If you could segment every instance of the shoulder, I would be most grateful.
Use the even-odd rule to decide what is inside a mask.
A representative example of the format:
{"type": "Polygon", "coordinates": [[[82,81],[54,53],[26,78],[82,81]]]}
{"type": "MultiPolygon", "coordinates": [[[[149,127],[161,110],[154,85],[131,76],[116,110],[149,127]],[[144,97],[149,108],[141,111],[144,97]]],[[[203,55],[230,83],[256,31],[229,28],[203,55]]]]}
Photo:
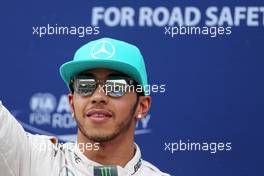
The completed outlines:
{"type": "Polygon", "coordinates": [[[172,175],[163,172],[158,169],[157,167],[150,163],[144,160],[142,160],[142,166],[144,171],[143,171],[146,175],[153,176],[170,176],[172,175]]]}
{"type": "Polygon", "coordinates": [[[58,153],[62,147],[60,143],[58,143],[58,139],[56,137],[52,136],[42,135],[26,133],[27,139],[29,146],[30,151],[31,149],[32,155],[38,156],[42,156],[55,155],[55,153],[58,153]]]}
{"type": "Polygon", "coordinates": [[[55,145],[58,144],[58,139],[54,136],[41,135],[37,134],[32,134],[27,132],[25,133],[27,137],[31,140],[36,143],[43,143],[51,145],[55,145]]]}

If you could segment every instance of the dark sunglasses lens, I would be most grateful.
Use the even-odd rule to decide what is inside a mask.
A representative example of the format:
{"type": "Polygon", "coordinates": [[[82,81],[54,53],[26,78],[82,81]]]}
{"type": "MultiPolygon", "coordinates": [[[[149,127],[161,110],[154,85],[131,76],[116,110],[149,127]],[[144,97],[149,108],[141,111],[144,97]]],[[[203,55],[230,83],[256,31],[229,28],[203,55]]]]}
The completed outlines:
{"type": "Polygon", "coordinates": [[[127,83],[125,79],[110,79],[112,80],[107,80],[105,84],[105,91],[107,95],[114,97],[119,97],[123,96],[126,92],[128,84],[127,83]]]}
{"type": "Polygon", "coordinates": [[[87,96],[92,94],[95,91],[96,87],[96,81],[93,79],[87,79],[81,78],[77,78],[74,83],[74,89],[76,92],[77,93],[83,96],[87,96]]]}

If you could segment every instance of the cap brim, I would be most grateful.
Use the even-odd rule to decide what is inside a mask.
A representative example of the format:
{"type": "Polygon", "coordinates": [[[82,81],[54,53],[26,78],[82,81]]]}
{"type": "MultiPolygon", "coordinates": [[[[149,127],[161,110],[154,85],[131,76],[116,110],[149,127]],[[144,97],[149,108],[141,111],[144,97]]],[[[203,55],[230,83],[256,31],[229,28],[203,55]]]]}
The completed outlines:
{"type": "Polygon", "coordinates": [[[97,68],[105,68],[110,69],[124,73],[129,76],[140,84],[143,85],[143,80],[141,80],[140,73],[132,66],[123,62],[121,62],[114,60],[98,60],[94,59],[96,60],[88,60],[70,61],[66,63],[63,64],[60,68],[60,74],[66,84],[68,85],[72,76],[74,76],[84,71],[97,68]]]}

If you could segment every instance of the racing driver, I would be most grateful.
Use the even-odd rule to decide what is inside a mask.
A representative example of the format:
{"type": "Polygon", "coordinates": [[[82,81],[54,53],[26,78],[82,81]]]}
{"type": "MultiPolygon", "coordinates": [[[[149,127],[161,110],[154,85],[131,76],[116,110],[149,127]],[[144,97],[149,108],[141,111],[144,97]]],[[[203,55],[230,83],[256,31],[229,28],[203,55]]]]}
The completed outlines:
{"type": "Polygon", "coordinates": [[[60,75],[70,90],[68,97],[72,115],[77,124],[77,138],[76,142],[69,142],[61,145],[54,136],[34,135],[25,132],[23,128],[3,105],[0,100],[0,175],[3,176],[168,176],[168,174],[162,172],[154,166],[141,158],[141,152],[139,147],[134,141],[134,136],[136,125],[138,120],[146,116],[150,108],[151,98],[146,91],[147,77],[144,60],[138,48],[131,44],[119,40],[108,38],[103,38],[89,42],[77,50],[72,61],[63,64],[60,68],[60,75]]]}

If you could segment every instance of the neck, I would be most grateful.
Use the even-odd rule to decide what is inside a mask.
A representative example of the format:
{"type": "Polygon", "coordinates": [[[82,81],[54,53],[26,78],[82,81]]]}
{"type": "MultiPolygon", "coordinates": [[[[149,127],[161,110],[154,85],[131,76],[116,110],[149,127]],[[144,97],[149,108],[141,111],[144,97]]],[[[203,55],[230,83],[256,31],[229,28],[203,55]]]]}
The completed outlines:
{"type": "MultiPolygon", "coordinates": [[[[135,152],[134,137],[134,131],[132,131],[132,133],[130,128],[128,131],[120,135],[114,139],[110,141],[101,143],[99,145],[99,150],[90,150],[85,149],[83,150],[83,154],[88,158],[98,163],[105,165],[118,165],[124,167],[133,157],[135,152]]],[[[78,136],[77,143],[79,144],[83,144],[90,143],[94,145],[95,147],[97,142],[89,140],[87,137],[82,134],[80,130],[78,130],[78,136]]]]}

